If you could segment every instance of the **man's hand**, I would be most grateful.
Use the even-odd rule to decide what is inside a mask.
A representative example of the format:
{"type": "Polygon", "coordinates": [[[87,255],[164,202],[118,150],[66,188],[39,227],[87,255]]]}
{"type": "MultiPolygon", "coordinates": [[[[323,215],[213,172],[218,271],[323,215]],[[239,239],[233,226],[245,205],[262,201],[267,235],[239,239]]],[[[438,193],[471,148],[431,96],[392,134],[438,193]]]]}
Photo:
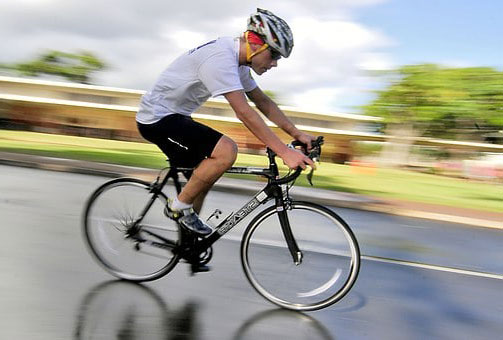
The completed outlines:
{"type": "Polygon", "coordinates": [[[314,170],[316,167],[313,161],[301,152],[301,151],[293,149],[288,148],[285,152],[279,155],[282,159],[285,165],[291,169],[295,169],[300,166],[302,169],[306,169],[306,165],[310,165],[314,170]]]}
{"type": "Polygon", "coordinates": [[[300,131],[300,132],[298,135],[294,136],[295,139],[302,143],[307,145],[307,151],[311,150],[312,149],[312,145],[311,142],[317,139],[313,136],[300,131]]]}

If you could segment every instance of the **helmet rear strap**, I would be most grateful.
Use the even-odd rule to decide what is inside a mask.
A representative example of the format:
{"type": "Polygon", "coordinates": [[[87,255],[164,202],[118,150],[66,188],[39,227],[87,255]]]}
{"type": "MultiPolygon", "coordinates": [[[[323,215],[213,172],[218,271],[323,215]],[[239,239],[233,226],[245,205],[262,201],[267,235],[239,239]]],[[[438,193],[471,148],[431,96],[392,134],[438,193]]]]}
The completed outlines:
{"type": "Polygon", "coordinates": [[[251,51],[251,48],[250,43],[248,37],[249,31],[247,31],[245,32],[246,50],[246,59],[249,64],[251,62],[251,58],[256,55],[268,48],[270,46],[266,43],[265,43],[258,49],[254,52],[251,51]]]}

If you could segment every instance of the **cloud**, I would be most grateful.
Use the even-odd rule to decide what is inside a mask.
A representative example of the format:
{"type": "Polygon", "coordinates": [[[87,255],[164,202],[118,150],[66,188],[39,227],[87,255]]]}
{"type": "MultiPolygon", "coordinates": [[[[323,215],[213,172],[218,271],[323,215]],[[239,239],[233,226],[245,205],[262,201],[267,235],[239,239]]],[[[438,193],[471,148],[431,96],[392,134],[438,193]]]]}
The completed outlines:
{"type": "Polygon", "coordinates": [[[102,58],[110,67],[97,78],[100,84],[141,89],[149,88],[163,69],[181,53],[208,40],[227,35],[236,36],[245,29],[247,16],[258,7],[270,9],[289,22],[294,33],[295,47],[290,58],[279,61],[279,67],[256,79],[261,88],[277,92],[288,104],[317,107],[333,110],[341,109],[338,104],[348,102],[351,96],[358,98],[365,89],[365,73],[368,69],[393,67],[393,61],[383,50],[394,42],[381,33],[358,23],[351,17],[360,8],[379,4],[385,0],[343,0],[328,2],[324,0],[280,0],[273,2],[245,0],[185,1],[180,2],[153,0],[97,0],[77,1],[55,0],[21,0],[14,2],[0,2],[0,38],[2,45],[0,63],[30,60],[45,49],[58,49],[67,51],[88,50],[102,58]]]}
{"type": "Polygon", "coordinates": [[[391,58],[379,50],[393,44],[391,40],[383,34],[369,29],[357,23],[346,20],[317,21],[311,18],[300,17],[292,21],[292,29],[295,33],[295,47],[291,57],[287,60],[279,60],[280,66],[274,72],[274,76],[270,74],[264,84],[271,89],[280,89],[283,93],[290,93],[286,101],[295,106],[310,106],[325,110],[340,111],[349,110],[352,96],[356,101],[363,97],[360,92],[368,90],[366,84],[374,81],[367,73],[372,70],[387,69],[393,68],[393,62],[391,58]]]}
{"type": "Polygon", "coordinates": [[[167,38],[173,40],[178,47],[185,50],[192,48],[201,44],[205,41],[205,35],[198,32],[194,32],[186,30],[182,30],[172,31],[170,30],[165,33],[162,36],[167,38]]]}

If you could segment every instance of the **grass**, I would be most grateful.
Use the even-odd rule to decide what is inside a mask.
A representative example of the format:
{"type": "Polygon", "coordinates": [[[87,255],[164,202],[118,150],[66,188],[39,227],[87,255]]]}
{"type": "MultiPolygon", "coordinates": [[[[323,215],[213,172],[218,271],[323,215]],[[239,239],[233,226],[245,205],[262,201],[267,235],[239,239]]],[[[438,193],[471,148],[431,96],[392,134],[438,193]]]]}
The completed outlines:
{"type": "MultiPolygon", "coordinates": [[[[315,174],[314,181],[315,187],[372,196],[378,198],[387,198],[446,205],[461,208],[468,208],[498,212],[503,211],[503,184],[477,182],[401,170],[359,167],[326,163],[320,163],[315,174]]],[[[0,151],[5,151],[110,163],[158,169],[166,165],[165,157],[154,145],[146,143],[139,143],[25,132],[0,130],[0,151]]],[[[239,154],[236,165],[243,166],[267,166],[267,157],[257,155],[239,154]]],[[[295,185],[309,186],[305,176],[301,176],[295,185]]],[[[246,176],[232,175],[238,178],[246,178],[246,176]]]]}

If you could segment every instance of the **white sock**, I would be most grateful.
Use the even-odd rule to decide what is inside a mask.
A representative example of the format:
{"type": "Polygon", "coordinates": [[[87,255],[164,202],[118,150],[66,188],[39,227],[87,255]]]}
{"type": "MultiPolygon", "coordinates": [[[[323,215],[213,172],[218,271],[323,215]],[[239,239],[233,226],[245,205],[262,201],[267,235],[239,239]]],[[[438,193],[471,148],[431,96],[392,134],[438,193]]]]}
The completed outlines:
{"type": "Polygon", "coordinates": [[[173,210],[183,210],[187,209],[192,208],[193,204],[188,204],[179,200],[178,197],[174,199],[170,208],[173,210]]]}

